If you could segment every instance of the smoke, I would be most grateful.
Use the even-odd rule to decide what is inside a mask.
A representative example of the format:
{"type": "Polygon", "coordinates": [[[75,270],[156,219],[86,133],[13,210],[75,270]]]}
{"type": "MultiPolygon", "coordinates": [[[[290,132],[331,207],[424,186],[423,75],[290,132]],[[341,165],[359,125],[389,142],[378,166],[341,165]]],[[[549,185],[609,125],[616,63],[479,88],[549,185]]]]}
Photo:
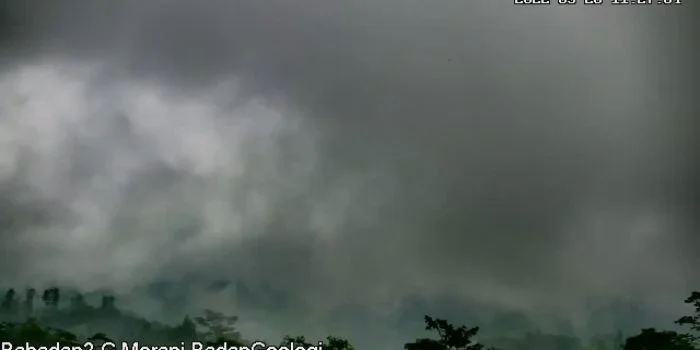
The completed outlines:
{"type": "MultiPolygon", "coordinates": [[[[0,192],[2,197],[0,271],[4,284],[63,284],[86,290],[111,289],[126,293],[163,281],[239,281],[280,291],[296,306],[287,311],[313,325],[341,306],[351,304],[391,313],[404,297],[447,297],[510,308],[567,307],[573,315],[588,297],[627,297],[663,307],[679,301],[698,280],[693,276],[697,202],[686,194],[697,192],[692,138],[684,137],[691,105],[680,90],[691,85],[681,70],[687,65],[685,8],[644,10],[618,7],[522,7],[490,1],[378,2],[143,1],[12,1],[4,8],[0,39],[6,49],[0,79],[0,192]]],[[[234,302],[189,285],[196,306],[234,302]]]]}

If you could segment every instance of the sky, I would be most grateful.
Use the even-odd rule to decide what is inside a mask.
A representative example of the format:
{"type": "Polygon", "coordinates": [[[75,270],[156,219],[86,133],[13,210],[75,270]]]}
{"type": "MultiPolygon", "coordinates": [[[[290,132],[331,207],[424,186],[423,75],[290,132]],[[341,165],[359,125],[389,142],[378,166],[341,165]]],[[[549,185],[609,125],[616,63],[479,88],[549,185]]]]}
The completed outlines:
{"type": "Polygon", "coordinates": [[[403,0],[192,1],[184,0],[6,0],[0,7],[0,273],[4,285],[63,285],[87,291],[105,289],[128,295],[159,281],[180,281],[194,307],[237,307],[228,288],[214,292],[191,281],[231,280],[282,291],[296,306],[265,326],[279,331],[291,324],[323,328],[323,319],[345,305],[361,305],[383,315],[394,313],[405,298],[440,298],[522,310],[556,309],[576,320],[590,298],[631,298],[657,308],[673,310],[698,283],[699,169],[695,132],[696,38],[691,35],[695,2],[677,6],[517,6],[509,1],[403,0]]]}

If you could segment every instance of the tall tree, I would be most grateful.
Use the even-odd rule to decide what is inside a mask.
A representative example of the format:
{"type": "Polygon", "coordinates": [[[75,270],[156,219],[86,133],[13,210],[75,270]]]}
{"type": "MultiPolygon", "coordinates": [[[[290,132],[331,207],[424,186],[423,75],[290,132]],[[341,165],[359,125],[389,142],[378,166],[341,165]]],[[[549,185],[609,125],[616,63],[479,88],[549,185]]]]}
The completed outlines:
{"type": "Polygon", "coordinates": [[[6,314],[14,316],[17,310],[17,305],[16,292],[14,288],[10,288],[5,294],[1,303],[0,304],[0,308],[6,314]]]}
{"type": "Polygon", "coordinates": [[[293,337],[288,335],[289,336],[285,336],[280,344],[280,347],[289,347],[292,342],[296,348],[296,346],[301,346],[307,348],[313,346],[310,342],[306,340],[304,336],[297,336],[293,337]]]}
{"type": "Polygon", "coordinates": [[[327,350],[354,350],[354,347],[350,344],[348,340],[339,337],[327,336],[325,344],[324,342],[323,348],[327,350]]]}
{"type": "Polygon", "coordinates": [[[228,316],[223,313],[207,309],[206,309],[203,316],[199,316],[194,319],[195,323],[205,329],[203,333],[209,340],[216,340],[221,338],[230,339],[240,339],[240,333],[236,330],[235,325],[238,320],[238,316],[228,316]]]}
{"type": "Polygon", "coordinates": [[[116,310],[116,300],[114,296],[108,295],[106,295],[102,297],[100,308],[104,311],[112,311],[116,310]]]}
{"type": "MultiPolygon", "coordinates": [[[[440,339],[420,338],[413,342],[404,344],[404,349],[409,350],[481,350],[486,349],[484,345],[477,342],[473,339],[478,333],[479,329],[478,327],[469,328],[465,326],[456,327],[445,320],[441,319],[434,319],[427,315],[423,318],[426,324],[426,330],[435,331],[438,335],[440,339]]],[[[489,350],[495,350],[495,348],[489,348],[489,350]]]]}
{"type": "Polygon", "coordinates": [[[640,334],[627,339],[622,350],[695,350],[692,339],[686,335],[671,331],[661,331],[652,328],[642,330],[640,334]]]}
{"type": "Polygon", "coordinates": [[[25,293],[24,310],[26,316],[30,316],[33,314],[34,306],[34,301],[36,294],[36,290],[33,288],[28,288],[25,293]]]}
{"type": "Polygon", "coordinates": [[[700,339],[697,334],[700,333],[700,292],[694,290],[688,298],[686,298],[685,303],[691,305],[694,311],[692,315],[687,315],[682,317],[675,322],[680,325],[689,327],[690,330],[695,333],[697,333],[689,336],[693,339],[693,342],[697,344],[700,339]]]}
{"type": "Polygon", "coordinates": [[[197,337],[196,325],[189,316],[185,316],[181,324],[174,329],[174,333],[182,340],[186,340],[188,341],[195,340],[197,337]]]}
{"type": "Polygon", "coordinates": [[[60,289],[58,288],[50,288],[43,291],[42,300],[47,307],[53,309],[57,308],[60,301],[60,289]]]}

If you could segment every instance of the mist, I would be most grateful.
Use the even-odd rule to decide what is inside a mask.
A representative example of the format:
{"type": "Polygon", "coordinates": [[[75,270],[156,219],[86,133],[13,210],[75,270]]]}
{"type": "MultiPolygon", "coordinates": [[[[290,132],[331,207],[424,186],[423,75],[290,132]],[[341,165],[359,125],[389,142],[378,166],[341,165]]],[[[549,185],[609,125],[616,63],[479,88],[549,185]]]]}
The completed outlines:
{"type": "Polygon", "coordinates": [[[212,290],[210,283],[225,281],[277,292],[279,305],[258,332],[278,332],[301,325],[326,331],[324,320],[348,305],[367,308],[381,317],[394,314],[407,298],[440,298],[518,310],[558,310],[579,323],[591,298],[629,298],[656,309],[675,309],[697,282],[697,163],[691,87],[690,3],[677,7],[516,6],[506,1],[225,1],[10,0],[2,10],[0,29],[0,199],[0,275],[4,285],[62,285],[84,291],[111,290],[134,299],[141,309],[159,310],[141,292],[153,284],[169,281],[182,288],[190,311],[204,307],[254,310],[262,306],[241,305],[232,283],[212,290]]]}

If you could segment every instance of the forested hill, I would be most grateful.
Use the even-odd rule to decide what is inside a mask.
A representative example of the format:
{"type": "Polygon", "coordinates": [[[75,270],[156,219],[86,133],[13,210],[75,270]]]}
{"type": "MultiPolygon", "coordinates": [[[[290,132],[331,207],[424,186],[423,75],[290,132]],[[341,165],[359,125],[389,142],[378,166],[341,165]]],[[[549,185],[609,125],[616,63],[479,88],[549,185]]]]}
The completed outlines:
{"type": "MultiPolygon", "coordinates": [[[[237,317],[213,310],[204,310],[201,315],[187,316],[178,324],[166,324],[148,320],[138,315],[118,308],[115,298],[110,295],[103,295],[99,305],[90,305],[81,294],[62,295],[59,288],[51,288],[40,292],[30,288],[21,294],[14,289],[7,290],[0,305],[0,341],[16,344],[53,345],[57,342],[64,344],[81,344],[87,341],[97,344],[107,342],[138,342],[142,344],[161,346],[200,343],[206,345],[225,345],[241,350],[251,346],[256,341],[261,341],[268,345],[287,346],[291,343],[311,349],[321,341],[325,350],[347,350],[354,349],[350,341],[336,336],[329,336],[324,339],[307,339],[302,336],[288,336],[280,340],[250,340],[236,330],[237,317]]],[[[677,323],[686,327],[690,333],[679,333],[672,331],[660,331],[652,328],[640,330],[626,339],[621,332],[584,339],[562,334],[548,334],[531,330],[519,336],[495,336],[481,337],[477,325],[455,326],[446,320],[427,316],[423,318],[426,329],[434,334],[433,338],[417,338],[404,344],[405,350],[484,350],[488,349],[519,350],[696,350],[700,344],[694,332],[700,331],[700,293],[694,292],[685,302],[695,307],[695,314],[679,318],[677,323]]]]}

